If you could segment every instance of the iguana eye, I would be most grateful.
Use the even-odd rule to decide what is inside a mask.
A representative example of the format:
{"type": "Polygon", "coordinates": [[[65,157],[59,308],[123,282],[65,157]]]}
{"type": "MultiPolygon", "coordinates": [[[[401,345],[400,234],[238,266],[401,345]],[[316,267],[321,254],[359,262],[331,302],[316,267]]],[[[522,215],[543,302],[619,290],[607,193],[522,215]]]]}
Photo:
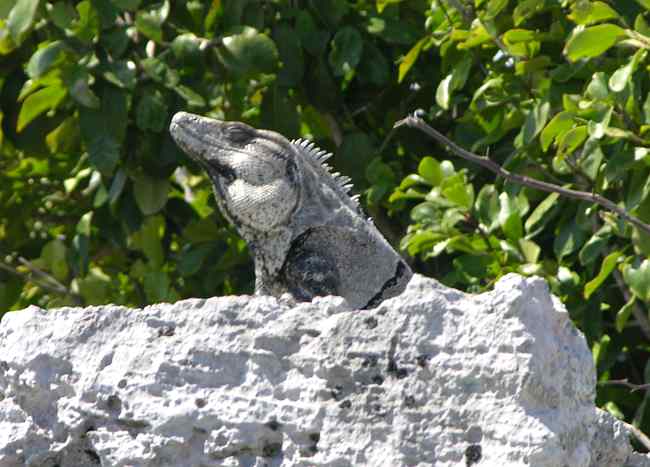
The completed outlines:
{"type": "Polygon", "coordinates": [[[227,133],[228,137],[232,143],[237,144],[242,144],[247,142],[250,138],[250,134],[246,130],[238,126],[234,126],[227,129],[227,133]]]}

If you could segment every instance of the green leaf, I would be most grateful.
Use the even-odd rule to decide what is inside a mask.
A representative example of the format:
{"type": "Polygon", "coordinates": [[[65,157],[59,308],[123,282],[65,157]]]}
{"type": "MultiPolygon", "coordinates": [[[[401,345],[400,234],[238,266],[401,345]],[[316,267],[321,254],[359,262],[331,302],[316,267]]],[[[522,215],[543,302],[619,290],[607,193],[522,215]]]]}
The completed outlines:
{"type": "Polygon", "coordinates": [[[550,103],[547,101],[538,101],[536,105],[529,111],[522,129],[522,139],[524,145],[528,145],[546,125],[550,108],[550,103]]]}
{"type": "Polygon", "coordinates": [[[398,77],[398,83],[401,83],[405,76],[415,63],[424,45],[428,42],[428,38],[426,37],[419,40],[408,52],[401,61],[399,66],[398,77]]]}
{"type": "Polygon", "coordinates": [[[499,196],[500,211],[499,209],[498,219],[502,229],[507,238],[513,242],[517,242],[522,237],[523,233],[522,219],[517,206],[516,199],[509,196],[508,193],[501,193],[499,196]]]}
{"type": "Polygon", "coordinates": [[[500,12],[508,6],[509,0],[489,0],[487,4],[486,10],[483,19],[486,20],[491,20],[497,17],[500,12]]]}
{"type": "Polygon", "coordinates": [[[121,88],[132,90],[136,84],[136,67],[133,61],[119,60],[105,64],[102,68],[102,76],[109,82],[121,88]]]}
{"type": "Polygon", "coordinates": [[[148,217],[137,232],[132,235],[130,239],[133,247],[142,251],[150,262],[150,266],[154,268],[160,268],[163,264],[165,256],[161,241],[164,235],[165,229],[165,221],[161,215],[148,217]]]}
{"type": "Polygon", "coordinates": [[[110,299],[110,292],[111,278],[98,267],[93,267],[85,277],[75,279],[75,285],[87,305],[97,305],[107,303],[110,299]]]}
{"type": "MultiPolygon", "coordinates": [[[[603,405],[603,409],[605,410],[618,419],[622,421],[626,419],[625,415],[623,412],[614,401],[608,401],[603,405]]],[[[647,0],[643,0],[641,1],[645,1],[647,0]]],[[[636,0],[639,1],[641,0],[636,0]]]]}
{"type": "Polygon", "coordinates": [[[609,88],[615,92],[621,92],[631,81],[632,75],[637,67],[638,63],[644,59],[647,53],[645,50],[638,50],[632,57],[628,63],[615,71],[609,79],[609,88]]]}
{"type": "Polygon", "coordinates": [[[65,97],[67,93],[66,89],[58,84],[55,84],[38,90],[27,97],[23,103],[17,119],[16,131],[20,132],[32,121],[41,114],[57,107],[65,97]]]}
{"type": "Polygon", "coordinates": [[[455,176],[446,178],[443,179],[440,185],[441,190],[440,191],[443,196],[456,205],[460,206],[466,210],[470,210],[474,202],[474,189],[472,184],[467,182],[463,176],[460,173],[455,176]]]}
{"type": "Polygon", "coordinates": [[[555,115],[541,132],[540,141],[543,150],[546,152],[556,137],[570,130],[574,123],[573,113],[564,111],[555,115]]]}
{"type": "MultiPolygon", "coordinates": [[[[405,45],[410,45],[417,41],[419,35],[417,29],[412,27],[411,23],[401,21],[397,18],[393,18],[388,16],[369,16],[366,27],[366,31],[370,34],[382,39],[384,41],[393,44],[405,45]]],[[[365,42],[364,47],[369,43],[365,42]]]]}
{"type": "Polygon", "coordinates": [[[620,27],[613,24],[602,24],[583,29],[573,36],[566,44],[564,52],[571,61],[575,61],[587,58],[592,58],[600,55],[616,44],[620,40],[626,37],[625,30],[620,27]]]}
{"type": "Polygon", "coordinates": [[[159,178],[155,178],[142,174],[133,180],[134,186],[134,194],[136,202],[142,213],[148,216],[156,213],[164,207],[168,199],[168,194],[170,187],[168,180],[159,178]]]}
{"type": "Polygon", "coordinates": [[[91,210],[82,216],[78,222],[76,226],[76,233],[80,235],[85,235],[86,237],[90,237],[91,233],[92,219],[94,214],[91,210]]]}
{"type": "Polygon", "coordinates": [[[571,154],[585,141],[588,135],[588,129],[586,125],[581,125],[570,130],[565,133],[559,138],[557,156],[562,158],[571,154]]]}
{"type": "Polygon", "coordinates": [[[588,265],[594,262],[599,256],[603,254],[612,236],[611,229],[606,225],[593,235],[585,244],[579,252],[579,260],[582,265],[588,265]]]}
{"type": "Polygon", "coordinates": [[[136,15],[135,25],[139,32],[156,42],[159,43],[163,42],[162,27],[170,12],[170,4],[169,0],[164,0],[164,2],[147,11],[139,10],[136,15]]]}
{"type": "Polygon", "coordinates": [[[518,245],[520,250],[526,262],[532,264],[537,263],[541,249],[534,241],[528,240],[524,238],[519,238],[518,245]]]}
{"type": "Polygon", "coordinates": [[[76,17],[77,16],[76,11],[70,4],[64,1],[59,1],[54,3],[52,8],[49,12],[50,18],[55,25],[60,29],[65,30],[69,28],[76,17]]]}
{"type": "Polygon", "coordinates": [[[584,0],[579,0],[573,4],[571,13],[568,17],[577,24],[586,25],[610,19],[617,19],[619,16],[617,12],[604,2],[598,1],[593,2],[584,0]]]}
{"type": "Polygon", "coordinates": [[[365,43],[361,61],[358,66],[358,78],[364,83],[369,83],[378,86],[384,86],[389,82],[391,75],[391,66],[382,51],[371,43],[365,43]]]}
{"type": "Polygon", "coordinates": [[[650,0],[636,0],[636,2],[647,10],[649,10],[650,12],[650,0]]]}
{"type": "Polygon", "coordinates": [[[635,307],[636,297],[633,295],[619,310],[616,315],[615,321],[615,325],[616,329],[619,333],[623,331],[635,307]]]}
{"type": "Polygon", "coordinates": [[[594,343],[592,350],[594,363],[596,366],[605,359],[611,340],[610,336],[605,334],[600,339],[600,341],[594,343]]]}
{"type": "Polygon", "coordinates": [[[97,12],[89,0],[85,0],[78,3],[76,7],[78,19],[73,22],[70,28],[72,35],[82,42],[89,44],[97,37],[100,26],[100,19],[97,12]]]}
{"type": "Polygon", "coordinates": [[[126,182],[127,178],[126,174],[124,170],[120,169],[115,175],[111,184],[108,194],[108,200],[110,204],[114,204],[119,198],[122,192],[126,182]]]}
{"type": "Polygon", "coordinates": [[[377,12],[381,14],[386,7],[392,4],[396,4],[400,3],[405,0],[376,0],[376,4],[377,12]]]}
{"type": "Polygon", "coordinates": [[[420,161],[418,167],[418,171],[419,175],[423,178],[432,186],[438,186],[442,180],[443,176],[442,170],[438,161],[431,157],[427,156],[420,161]]]}
{"type": "Polygon", "coordinates": [[[253,75],[261,73],[271,73],[278,67],[278,51],[273,40],[264,34],[260,33],[255,29],[250,27],[244,27],[240,33],[224,37],[222,41],[223,46],[218,49],[218,55],[222,63],[232,72],[239,75],[253,75]]]}
{"type": "Polygon", "coordinates": [[[88,151],[90,164],[98,169],[102,174],[107,175],[111,174],[120,158],[120,148],[125,136],[128,119],[128,101],[126,92],[111,86],[106,86],[103,91],[100,109],[93,109],[85,107],[79,107],[79,122],[82,138],[88,151]]]}
{"type": "Polygon", "coordinates": [[[437,205],[431,202],[424,202],[415,206],[411,211],[411,218],[414,222],[419,223],[432,224],[439,216],[439,209],[437,205]]]}
{"type": "Polygon", "coordinates": [[[71,116],[66,118],[53,130],[46,135],[46,144],[51,153],[71,152],[79,143],[80,136],[78,120],[73,116],[71,116]]]}
{"type": "Polygon", "coordinates": [[[75,101],[83,106],[95,109],[100,108],[100,100],[90,88],[91,75],[82,66],[73,66],[65,76],[65,81],[70,95],[75,101]]]}
{"type": "Polygon", "coordinates": [[[385,184],[393,186],[395,185],[396,181],[395,173],[389,165],[385,163],[379,158],[374,158],[368,166],[365,173],[368,181],[373,184],[385,184]]]}
{"type": "Polygon", "coordinates": [[[590,82],[587,87],[586,93],[593,98],[596,99],[604,100],[608,98],[610,94],[608,89],[607,76],[604,72],[600,72],[600,71],[593,74],[590,82]]]}
{"type": "Polygon", "coordinates": [[[346,26],[338,31],[333,38],[329,55],[329,62],[335,76],[342,76],[355,69],[360,61],[363,50],[363,41],[359,32],[354,27],[346,26]]]}
{"type": "Polygon", "coordinates": [[[177,35],[172,42],[170,47],[176,59],[182,64],[195,66],[201,64],[203,57],[203,53],[201,50],[201,41],[195,34],[189,33],[177,35]]]}
{"type": "Polygon", "coordinates": [[[64,243],[59,239],[54,239],[45,244],[41,253],[41,259],[44,261],[46,269],[50,271],[57,280],[62,281],[66,280],[69,274],[69,270],[66,258],[67,249],[64,243]]]}
{"type": "Polygon", "coordinates": [[[191,107],[203,107],[206,105],[205,101],[202,96],[189,87],[179,84],[172,87],[173,90],[181,97],[185,100],[187,105],[191,107]]]}
{"type": "Polygon", "coordinates": [[[145,92],[143,96],[140,100],[136,109],[136,124],[141,130],[148,131],[161,132],[165,127],[168,117],[168,109],[164,97],[160,91],[153,89],[145,92]]]}
{"type": "MultiPolygon", "coordinates": [[[[89,162],[101,172],[105,174],[110,174],[114,169],[120,157],[120,146],[112,136],[104,134],[94,134],[89,142],[86,143],[88,152],[90,157],[89,162]]],[[[82,123],[82,136],[86,133],[83,129],[87,126],[82,123]]]]}
{"type": "Polygon", "coordinates": [[[350,9],[350,5],[348,0],[318,0],[318,7],[314,9],[318,15],[331,31],[332,30],[336,29],[342,19],[346,16],[350,9]]]}
{"type": "Polygon", "coordinates": [[[637,261],[631,265],[626,265],[623,270],[623,275],[625,283],[629,286],[634,295],[641,300],[646,302],[650,300],[650,260],[645,259],[641,262],[637,261]]]}
{"type": "Polygon", "coordinates": [[[314,56],[320,56],[327,46],[328,41],[330,36],[328,32],[320,29],[319,30],[311,15],[305,10],[301,10],[296,17],[296,31],[305,50],[314,56]]]}
{"type": "Polygon", "coordinates": [[[597,276],[587,283],[585,284],[584,291],[584,295],[585,299],[589,299],[592,294],[598,289],[611,273],[614,269],[619,259],[622,255],[622,251],[614,251],[605,257],[602,263],[600,271],[597,276]]]}
{"type": "Polygon", "coordinates": [[[494,185],[489,184],[483,186],[478,195],[476,200],[475,207],[478,219],[482,226],[489,234],[498,227],[500,226],[498,215],[500,210],[499,197],[494,185]]]}
{"type": "Polygon", "coordinates": [[[145,294],[149,303],[156,303],[169,300],[171,283],[170,285],[170,279],[167,273],[161,270],[149,271],[144,277],[144,281],[143,283],[145,294]]]}
{"type": "Polygon", "coordinates": [[[203,244],[205,245],[189,246],[181,253],[178,265],[178,271],[182,276],[187,277],[191,276],[199,272],[205,259],[214,249],[213,244],[203,244]]]}
{"type": "Polygon", "coordinates": [[[452,91],[451,85],[453,76],[452,74],[448,74],[444,79],[440,81],[437,88],[435,97],[436,99],[436,103],[441,107],[446,110],[448,110],[452,91]]]}
{"type": "Polygon", "coordinates": [[[553,247],[555,255],[560,260],[579,249],[583,244],[586,237],[586,233],[578,224],[575,220],[571,220],[562,225],[559,232],[555,238],[553,247]]]}
{"type": "MultiPolygon", "coordinates": [[[[634,30],[650,38],[650,26],[645,19],[643,13],[639,13],[635,20],[634,26],[634,30]]],[[[650,11],[650,0],[646,0],[648,2],[649,8],[650,11]]]]}
{"type": "Polygon", "coordinates": [[[192,222],[184,229],[182,235],[188,240],[195,243],[209,242],[213,242],[220,237],[222,233],[219,226],[216,225],[212,218],[206,217],[192,222]]]}
{"type": "Polygon", "coordinates": [[[20,45],[31,28],[34,23],[40,0],[17,0],[8,17],[7,20],[6,26],[15,44],[20,45]]]}
{"type": "Polygon", "coordinates": [[[38,49],[32,56],[26,66],[26,71],[30,78],[34,79],[38,78],[59,62],[64,58],[65,46],[62,41],[54,41],[38,49]]]}

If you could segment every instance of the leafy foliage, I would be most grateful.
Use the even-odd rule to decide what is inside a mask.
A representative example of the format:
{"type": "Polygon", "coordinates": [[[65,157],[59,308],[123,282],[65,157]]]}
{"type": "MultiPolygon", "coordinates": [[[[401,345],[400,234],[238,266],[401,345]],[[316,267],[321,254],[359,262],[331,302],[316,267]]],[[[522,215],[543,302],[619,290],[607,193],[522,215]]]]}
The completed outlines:
{"type": "Polygon", "coordinates": [[[645,393],[604,382],[626,378],[637,384],[650,383],[648,306],[650,302],[650,237],[597,206],[507,183],[450,155],[414,130],[391,131],[395,121],[420,107],[434,126],[467,149],[486,154],[510,171],[604,196],[646,222],[650,222],[650,84],[648,64],[650,6],[647,1],[529,0],[358,0],[224,0],[183,2],[135,0],[0,0],[0,310],[17,309],[33,304],[49,307],[110,302],[133,305],[190,297],[252,292],[253,273],[246,247],[216,210],[208,180],[172,143],[166,128],[174,112],[184,110],[273,129],[291,137],[307,137],[335,153],[334,164],[354,181],[381,230],[410,255],[415,269],[459,288],[479,293],[507,272],[544,276],[586,335],[600,373],[598,403],[650,432],[645,393]]]}

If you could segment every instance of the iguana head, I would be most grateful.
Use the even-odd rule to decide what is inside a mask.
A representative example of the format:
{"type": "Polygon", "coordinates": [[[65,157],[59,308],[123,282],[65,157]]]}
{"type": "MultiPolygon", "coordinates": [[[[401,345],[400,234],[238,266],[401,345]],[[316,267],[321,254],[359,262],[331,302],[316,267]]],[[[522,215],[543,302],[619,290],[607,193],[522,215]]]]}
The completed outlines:
{"type": "Polygon", "coordinates": [[[299,193],[298,173],[295,162],[292,144],[280,134],[270,131],[258,130],[240,122],[226,122],[183,112],[174,114],[170,127],[172,137],[182,150],[205,170],[213,182],[218,203],[226,216],[237,225],[243,225],[257,232],[267,232],[279,225],[287,225],[289,217],[298,203],[299,193]]]}

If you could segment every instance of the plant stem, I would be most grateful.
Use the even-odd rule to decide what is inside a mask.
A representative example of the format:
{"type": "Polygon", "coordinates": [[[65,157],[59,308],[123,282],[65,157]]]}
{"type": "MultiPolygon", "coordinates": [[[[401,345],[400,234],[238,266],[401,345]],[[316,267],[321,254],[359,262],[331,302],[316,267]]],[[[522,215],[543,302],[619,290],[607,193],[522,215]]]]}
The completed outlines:
{"type": "Polygon", "coordinates": [[[448,148],[451,152],[464,159],[477,164],[489,170],[499,176],[512,182],[543,191],[557,193],[565,197],[595,203],[609,211],[617,214],[622,218],[631,223],[646,233],[650,236],[650,226],[628,212],[610,200],[598,194],[564,188],[557,185],[514,173],[510,172],[488,158],[480,156],[464,149],[442,134],[427,124],[420,118],[413,114],[395,123],[394,128],[409,126],[420,130],[448,148]]]}

